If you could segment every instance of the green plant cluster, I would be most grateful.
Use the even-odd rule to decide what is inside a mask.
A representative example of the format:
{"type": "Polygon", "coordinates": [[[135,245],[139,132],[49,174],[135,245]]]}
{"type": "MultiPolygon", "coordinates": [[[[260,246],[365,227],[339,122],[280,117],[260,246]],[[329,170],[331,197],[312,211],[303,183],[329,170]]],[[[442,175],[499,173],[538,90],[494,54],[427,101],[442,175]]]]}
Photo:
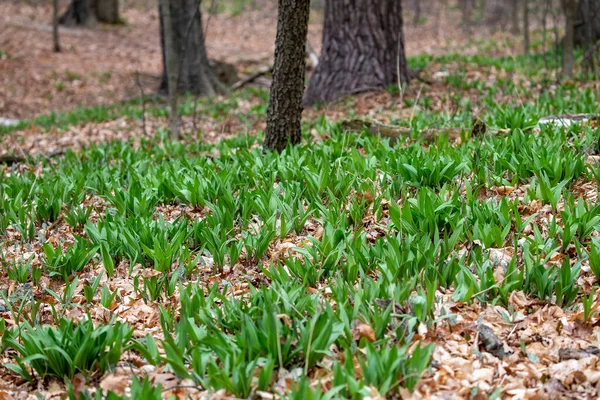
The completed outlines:
{"type": "MultiPolygon", "coordinates": [[[[419,328],[455,318],[447,309],[435,317],[437,289],[451,289],[455,300],[505,305],[514,290],[566,308],[582,303],[589,319],[594,295],[581,293],[577,281],[587,265],[600,283],[600,241],[593,235],[600,230],[600,206],[577,193],[580,182],[600,183],[600,167],[586,162],[588,155],[598,153],[598,129],[591,127],[542,125],[540,133],[532,133],[539,117],[548,111],[564,111],[576,102],[581,111],[597,110],[597,99],[589,90],[576,93],[567,85],[557,88],[573,95],[571,102],[559,99],[518,108],[494,105],[484,118],[490,127],[502,129],[453,146],[444,135],[425,148],[419,141],[390,145],[389,141],[358,132],[348,133],[324,119],[311,125],[326,140],[287,148],[282,155],[264,152],[255,146],[258,139],[249,135],[211,145],[145,141],[135,148],[128,143],[117,142],[68,153],[57,162],[42,160],[42,174],[25,169],[0,173],[0,232],[15,231],[22,244],[43,243],[42,267],[33,269],[27,260],[1,262],[12,281],[34,282],[41,274],[66,283],[66,292],[52,295],[68,307],[80,273],[91,265],[102,265],[107,276],[115,276],[118,265],[128,265],[135,292],[149,304],[159,303],[163,339],[130,340],[131,332],[125,325],[92,326],[91,322],[72,323],[60,317],[56,328],[36,324],[35,308],[21,330],[2,328],[4,351],[12,351],[17,362],[10,368],[30,380],[36,375],[70,378],[78,372],[99,375],[117,362],[122,348],[136,351],[152,364],[162,366],[210,391],[222,390],[244,399],[258,390],[272,390],[278,371],[302,371],[288,398],[364,398],[372,386],[389,398],[402,387],[413,389],[429,364],[434,345],[412,343],[419,328]],[[332,391],[323,393],[309,384],[309,371],[327,362],[334,374],[332,391]],[[62,214],[75,234],[70,240],[53,246],[47,239],[46,229],[62,214]],[[258,272],[260,280],[248,274],[249,293],[236,297],[226,276],[233,269],[258,272]],[[523,213],[523,207],[535,201],[548,205],[553,217],[546,221],[523,213]],[[523,198],[490,195],[493,186],[525,186],[523,198]],[[490,249],[514,247],[514,257],[501,267],[490,258],[490,249]],[[375,341],[355,335],[359,322],[372,327],[375,341]],[[221,279],[213,286],[204,285],[207,264],[221,279]],[[296,246],[274,258],[278,243],[291,239],[296,246]],[[167,218],[159,211],[168,207],[185,211],[176,218],[167,218]],[[153,273],[134,275],[135,265],[153,273]],[[107,346],[118,349],[113,353],[100,353],[107,346]],[[176,306],[167,301],[179,293],[176,306]],[[82,206],[93,197],[95,206],[82,206]]],[[[118,295],[97,279],[84,286],[85,301],[109,306],[118,295]]],[[[450,121],[425,110],[410,123],[415,135],[434,121],[464,124],[472,118],[468,108],[450,121]]],[[[136,388],[152,398],[155,388],[138,381],[136,388]]]]}

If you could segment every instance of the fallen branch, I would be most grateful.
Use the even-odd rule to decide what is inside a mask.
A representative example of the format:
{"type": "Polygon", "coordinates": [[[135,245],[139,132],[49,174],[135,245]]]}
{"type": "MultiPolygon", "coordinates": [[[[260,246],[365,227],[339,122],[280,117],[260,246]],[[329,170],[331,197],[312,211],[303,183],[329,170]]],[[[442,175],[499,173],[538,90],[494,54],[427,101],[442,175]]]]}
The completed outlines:
{"type": "Polygon", "coordinates": [[[252,82],[258,78],[272,71],[273,70],[273,66],[264,66],[254,73],[240,80],[232,85],[232,89],[238,89],[246,85],[247,84],[252,82]]]}
{"type": "Polygon", "coordinates": [[[45,154],[39,154],[35,155],[25,154],[23,156],[19,156],[12,154],[6,154],[0,155],[0,164],[7,164],[9,165],[19,163],[23,163],[32,158],[38,156],[44,157],[44,158],[48,159],[62,155],[65,153],[65,150],[59,150],[45,154]]]}
{"type": "MultiPolygon", "coordinates": [[[[366,120],[354,119],[341,122],[341,129],[347,131],[362,131],[366,129],[371,135],[378,135],[390,139],[391,142],[394,142],[400,138],[411,138],[411,129],[407,127],[397,126],[384,124],[374,120],[366,120]]],[[[421,132],[419,137],[426,142],[432,142],[438,137],[446,133],[449,138],[455,139],[460,138],[464,128],[442,128],[438,129],[430,128],[421,132]]],[[[474,117],[469,137],[473,137],[481,135],[487,131],[487,127],[483,121],[474,117]]]]}
{"type": "Polygon", "coordinates": [[[44,234],[51,231],[59,224],[64,220],[65,215],[66,214],[62,213],[44,230],[44,234]]]}
{"type": "Polygon", "coordinates": [[[554,115],[543,117],[539,119],[538,125],[551,124],[562,126],[568,126],[574,123],[588,123],[591,121],[600,121],[600,114],[561,114],[559,115],[554,115]]]}

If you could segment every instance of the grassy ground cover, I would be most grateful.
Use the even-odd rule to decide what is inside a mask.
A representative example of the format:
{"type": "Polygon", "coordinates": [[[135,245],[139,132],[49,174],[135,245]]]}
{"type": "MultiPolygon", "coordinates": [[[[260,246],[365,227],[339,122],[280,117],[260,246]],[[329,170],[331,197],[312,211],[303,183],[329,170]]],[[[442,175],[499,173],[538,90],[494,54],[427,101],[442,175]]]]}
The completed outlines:
{"type": "MultiPolygon", "coordinates": [[[[411,63],[424,71],[445,71],[436,82],[406,89],[390,88],[391,103],[371,105],[368,116],[411,127],[414,137],[394,144],[363,132],[342,132],[335,115],[354,116],[362,99],[348,99],[329,117],[315,117],[321,110],[308,110],[303,144],[280,155],[262,152],[262,133],[243,133],[212,145],[201,141],[166,142],[156,137],[89,145],[56,158],[33,157],[29,162],[4,167],[0,173],[0,227],[1,237],[0,324],[0,388],[18,399],[31,390],[65,392],[76,398],[160,398],[164,396],[309,399],[354,398],[529,396],[578,391],[583,397],[598,394],[597,345],[600,267],[599,140],[597,124],[538,125],[539,118],[552,113],[599,113],[596,82],[556,82],[543,73],[544,57],[495,59],[453,56],[412,58],[411,63]],[[491,128],[483,136],[455,138],[441,136],[431,144],[417,139],[420,131],[432,127],[469,127],[475,114],[491,128]],[[400,106],[410,117],[394,114],[400,106]]],[[[265,91],[250,89],[224,102],[188,99],[181,112],[193,116],[196,106],[205,119],[221,122],[236,117],[248,129],[264,116],[265,91]]],[[[60,132],[80,123],[99,123],[124,116],[139,123],[141,105],[134,103],[119,107],[89,109],[37,119],[31,126],[60,132]]],[[[150,119],[165,117],[160,104],[146,110],[150,119]]],[[[6,138],[19,132],[2,128],[6,138]]]]}

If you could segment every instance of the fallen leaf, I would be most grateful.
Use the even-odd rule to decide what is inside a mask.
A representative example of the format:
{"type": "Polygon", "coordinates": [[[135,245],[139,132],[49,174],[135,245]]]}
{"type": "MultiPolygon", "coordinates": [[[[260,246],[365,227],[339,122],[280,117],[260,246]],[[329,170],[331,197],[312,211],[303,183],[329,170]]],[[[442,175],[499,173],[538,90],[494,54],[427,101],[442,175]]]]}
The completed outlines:
{"type": "Polygon", "coordinates": [[[118,376],[113,374],[109,374],[104,377],[101,381],[99,386],[105,391],[111,391],[116,394],[120,395],[124,394],[126,388],[128,387],[130,378],[127,376],[118,376]]]}
{"type": "Polygon", "coordinates": [[[0,400],[14,400],[14,397],[9,394],[9,393],[4,391],[0,391],[0,400]]]}
{"type": "Polygon", "coordinates": [[[73,391],[74,395],[77,400],[80,398],[80,394],[83,389],[85,388],[86,384],[86,379],[83,375],[79,373],[80,374],[76,374],[71,382],[73,386],[73,391]]]}
{"type": "Polygon", "coordinates": [[[355,335],[358,340],[362,338],[365,338],[371,342],[374,342],[376,339],[374,330],[370,325],[360,322],[356,324],[355,329],[355,335]]]}
{"type": "Polygon", "coordinates": [[[278,314],[277,317],[283,321],[285,325],[289,327],[291,330],[292,326],[292,321],[290,317],[286,314],[278,314]]]}
{"type": "Polygon", "coordinates": [[[500,187],[496,187],[495,190],[498,195],[507,195],[513,192],[516,188],[512,186],[498,186],[500,187]]]}

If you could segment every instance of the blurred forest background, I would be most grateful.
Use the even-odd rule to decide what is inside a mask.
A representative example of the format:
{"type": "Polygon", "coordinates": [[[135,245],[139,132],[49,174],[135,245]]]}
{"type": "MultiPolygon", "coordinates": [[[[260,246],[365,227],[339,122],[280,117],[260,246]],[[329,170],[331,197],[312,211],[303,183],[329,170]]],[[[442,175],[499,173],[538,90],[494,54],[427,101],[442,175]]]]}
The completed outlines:
{"type": "MultiPolygon", "coordinates": [[[[141,89],[150,94],[159,87],[162,68],[157,2],[142,0],[104,0],[105,3],[118,3],[118,10],[108,11],[107,23],[97,23],[98,17],[93,15],[82,30],[72,16],[65,15],[71,2],[64,0],[57,0],[58,14],[66,19],[59,29],[61,52],[54,52],[52,45],[52,6],[51,2],[30,0],[12,1],[3,0],[0,7],[0,117],[15,120],[31,118],[41,114],[68,110],[78,107],[113,103],[139,96],[141,89]]],[[[565,8],[569,2],[557,0],[411,0],[403,2],[405,46],[407,55],[438,55],[456,52],[465,55],[500,56],[517,56],[526,52],[543,53],[548,57],[563,57],[559,48],[565,31],[565,8]]],[[[272,65],[277,17],[277,2],[266,0],[203,0],[201,4],[208,56],[227,85],[272,65]]],[[[582,0],[577,7],[577,22],[575,42],[587,49],[596,47],[599,34],[598,1],[582,0]]],[[[323,0],[313,0],[311,4],[308,42],[312,60],[316,60],[321,48],[323,21],[323,0]]],[[[268,79],[261,77],[253,83],[268,86],[268,79]]]]}

